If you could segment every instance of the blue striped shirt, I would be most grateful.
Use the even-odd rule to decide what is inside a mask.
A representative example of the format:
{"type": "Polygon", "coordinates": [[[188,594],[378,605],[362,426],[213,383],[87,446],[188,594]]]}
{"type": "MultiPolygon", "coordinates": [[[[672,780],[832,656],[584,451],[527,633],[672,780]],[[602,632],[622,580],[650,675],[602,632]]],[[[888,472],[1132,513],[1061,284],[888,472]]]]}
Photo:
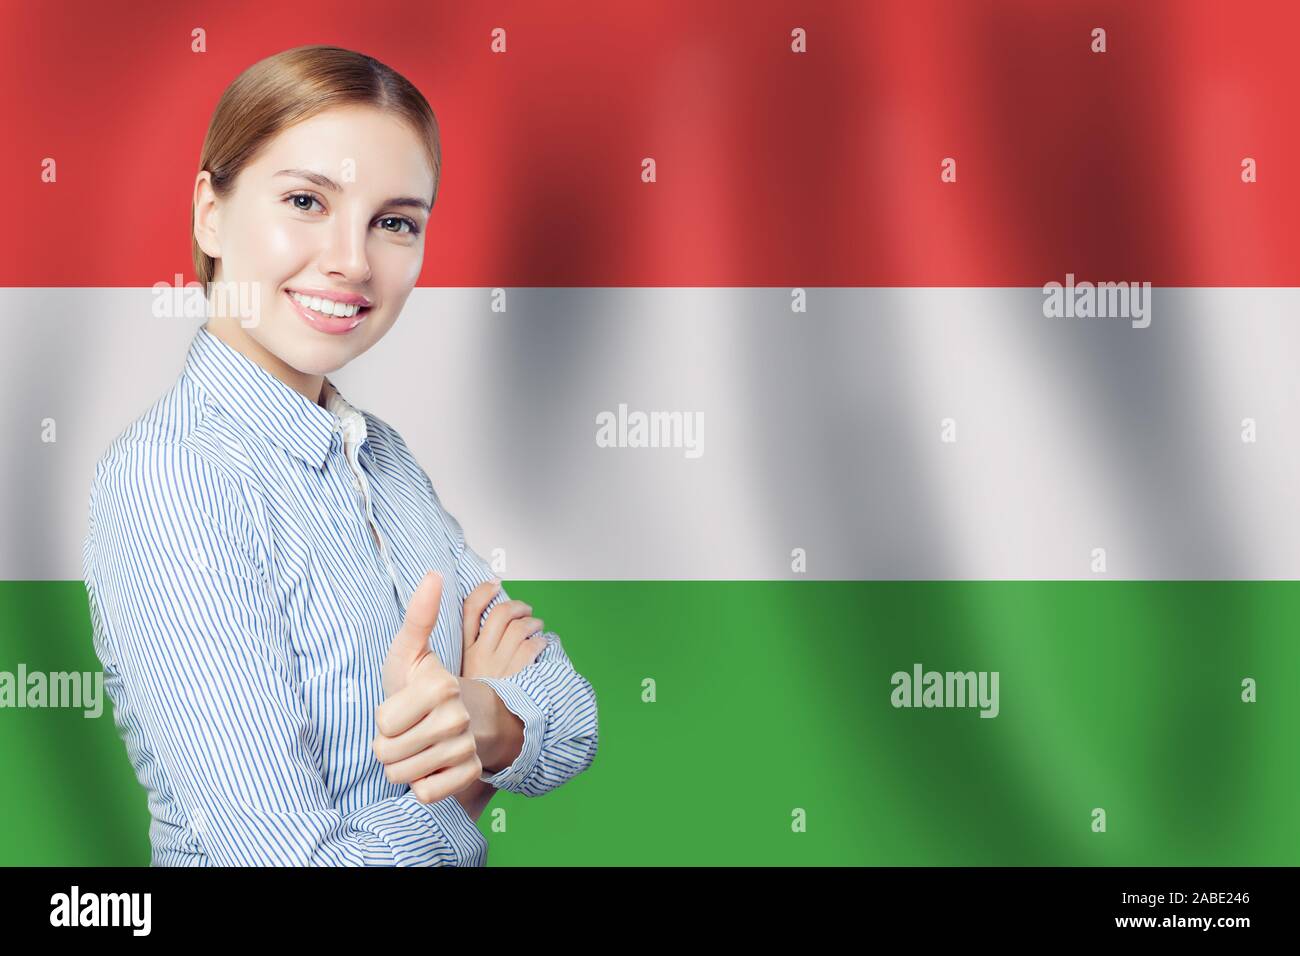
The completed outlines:
{"type": "MultiPolygon", "coordinates": [[[[327,407],[314,403],[202,327],[198,329],[176,384],[114,440],[95,468],[82,561],[96,648],[126,751],[148,796],[153,865],[483,865],[487,841],[454,797],[422,805],[406,785],[390,783],[372,750],[383,662],[414,588],[431,568],[446,581],[431,646],[451,673],[461,674],[463,600],[493,574],[471,547],[398,432],[368,411],[357,411],[326,378],[327,407]]],[[[509,678],[481,678],[523,722],[523,748],[512,765],[480,778],[500,789],[536,797],[588,768],[597,750],[597,706],[593,686],[574,669],[555,633],[547,631],[547,646],[533,663],[509,678]]],[[[503,587],[489,608],[509,599],[503,587]]]]}

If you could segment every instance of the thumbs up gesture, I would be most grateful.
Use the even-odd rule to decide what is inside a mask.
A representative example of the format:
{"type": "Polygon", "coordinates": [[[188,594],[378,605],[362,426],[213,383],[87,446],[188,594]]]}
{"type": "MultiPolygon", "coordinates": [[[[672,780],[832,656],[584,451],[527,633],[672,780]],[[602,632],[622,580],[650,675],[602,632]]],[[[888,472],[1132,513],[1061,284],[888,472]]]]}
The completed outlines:
{"type": "Polygon", "coordinates": [[[478,779],[483,770],[472,731],[470,714],[461,697],[461,682],[444,667],[436,654],[427,643],[438,617],[443,581],[438,572],[429,571],[412,597],[402,626],[395,637],[380,672],[386,700],[376,710],[377,734],[371,746],[391,783],[408,783],[421,803],[433,803],[460,791],[478,779]]]}

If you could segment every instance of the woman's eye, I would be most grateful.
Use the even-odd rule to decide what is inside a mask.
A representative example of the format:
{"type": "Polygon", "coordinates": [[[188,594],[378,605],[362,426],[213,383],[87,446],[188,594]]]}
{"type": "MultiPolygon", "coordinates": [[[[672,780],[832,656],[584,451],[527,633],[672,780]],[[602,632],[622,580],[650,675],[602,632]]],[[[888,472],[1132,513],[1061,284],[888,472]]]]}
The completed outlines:
{"type": "Polygon", "coordinates": [[[414,221],[404,217],[385,217],[378,221],[384,231],[389,231],[397,234],[401,234],[401,230],[388,228],[385,224],[394,223],[407,226],[407,233],[411,235],[418,234],[419,228],[414,221]]]}
{"type": "Polygon", "coordinates": [[[314,196],[306,193],[291,194],[286,200],[292,204],[294,208],[300,211],[308,212],[312,211],[312,203],[316,203],[320,201],[314,196]],[[307,200],[306,205],[300,204],[299,200],[307,200]]]}

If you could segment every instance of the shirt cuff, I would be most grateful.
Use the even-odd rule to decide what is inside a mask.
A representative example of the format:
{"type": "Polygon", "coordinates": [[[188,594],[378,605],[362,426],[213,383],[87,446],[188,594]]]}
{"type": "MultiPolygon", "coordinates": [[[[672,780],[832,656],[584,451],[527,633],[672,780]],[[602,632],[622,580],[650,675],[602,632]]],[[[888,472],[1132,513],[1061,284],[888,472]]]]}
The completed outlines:
{"type": "Polygon", "coordinates": [[[491,687],[511,713],[520,718],[523,724],[523,742],[519,755],[511,765],[493,773],[484,770],[479,779],[498,789],[517,792],[522,789],[522,784],[536,767],[541,753],[546,721],[544,705],[533,697],[516,683],[507,678],[485,678],[472,678],[491,687]]]}
{"type": "Polygon", "coordinates": [[[454,844],[458,855],[458,866],[481,867],[485,865],[488,848],[487,840],[461,804],[453,795],[428,804],[421,803],[415,796],[413,791],[408,791],[404,796],[414,803],[415,807],[433,817],[438,825],[454,844]]]}
{"type": "Polygon", "coordinates": [[[427,866],[437,864],[439,841],[428,837],[430,821],[454,853],[454,866],[484,866],[488,847],[486,839],[458,801],[452,795],[430,804],[421,803],[410,790],[398,798],[379,802],[358,812],[352,821],[356,827],[375,834],[388,843],[396,866],[427,866]]]}

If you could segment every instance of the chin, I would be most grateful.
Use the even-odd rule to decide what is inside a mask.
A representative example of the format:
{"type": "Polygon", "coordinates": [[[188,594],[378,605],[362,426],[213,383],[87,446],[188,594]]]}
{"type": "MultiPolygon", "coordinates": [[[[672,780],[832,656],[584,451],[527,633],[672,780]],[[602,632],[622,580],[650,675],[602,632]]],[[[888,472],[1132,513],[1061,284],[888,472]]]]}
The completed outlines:
{"type": "Polygon", "coordinates": [[[327,375],[336,371],[348,363],[354,356],[355,349],[340,344],[327,343],[297,343],[289,355],[281,356],[285,362],[302,373],[312,375],[327,375]]]}
{"type": "Polygon", "coordinates": [[[254,336],[263,349],[275,355],[281,362],[303,374],[314,375],[327,375],[342,367],[353,358],[357,350],[355,344],[338,341],[315,341],[328,337],[315,335],[309,330],[279,329],[276,335],[259,334],[254,336]]]}
{"type": "Polygon", "coordinates": [[[372,326],[372,319],[382,319],[383,315],[369,317],[349,333],[332,334],[311,328],[296,315],[281,314],[273,316],[261,326],[249,332],[264,349],[272,353],[285,364],[303,374],[310,375],[328,375],[338,370],[363,353],[386,331],[386,327],[372,326]]]}

